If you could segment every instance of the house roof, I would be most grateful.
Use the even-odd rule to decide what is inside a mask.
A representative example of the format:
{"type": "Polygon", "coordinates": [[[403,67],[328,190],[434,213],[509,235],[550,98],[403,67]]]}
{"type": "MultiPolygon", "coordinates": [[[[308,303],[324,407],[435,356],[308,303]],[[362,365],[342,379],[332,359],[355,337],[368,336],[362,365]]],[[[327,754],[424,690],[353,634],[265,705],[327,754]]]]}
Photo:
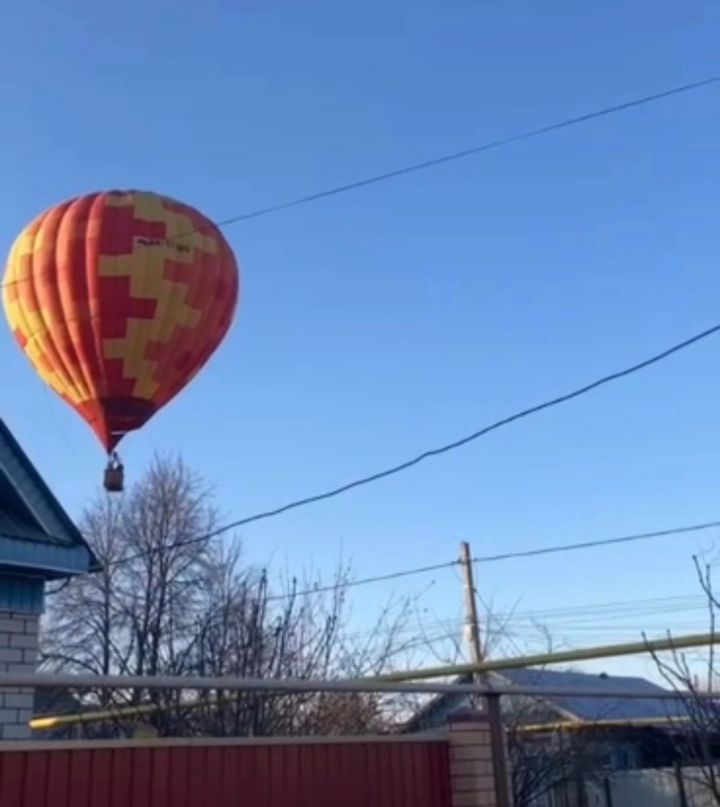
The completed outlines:
{"type": "MultiPolygon", "coordinates": [[[[602,720],[640,720],[673,716],[686,713],[680,700],[674,701],[664,699],[569,696],[565,697],[544,697],[544,701],[571,715],[576,720],[586,722],[602,720]]],[[[667,690],[645,679],[637,677],[612,676],[604,674],[596,675],[576,672],[525,668],[503,671],[502,676],[507,682],[520,686],[557,687],[569,690],[576,689],[606,691],[635,692],[639,695],[667,694],[667,690]]]]}
{"type": "MultiPolygon", "coordinates": [[[[590,723],[602,720],[633,721],[686,715],[687,711],[680,700],[642,698],[569,696],[543,696],[540,700],[553,711],[571,720],[590,723]]],[[[520,668],[490,674],[491,682],[497,685],[510,684],[525,687],[531,686],[581,690],[596,689],[600,691],[636,692],[640,695],[667,693],[665,689],[643,678],[592,674],[566,671],[520,668]]],[[[404,730],[410,732],[435,728],[445,723],[452,713],[468,708],[470,700],[468,695],[448,693],[433,698],[409,721],[404,730]]],[[[470,683],[472,676],[466,675],[457,679],[455,683],[470,683]]]]}
{"type": "Polygon", "coordinates": [[[0,571],[23,572],[48,578],[69,576],[89,571],[99,566],[97,560],[75,525],[62,507],[3,421],[0,419],[0,571]]]}

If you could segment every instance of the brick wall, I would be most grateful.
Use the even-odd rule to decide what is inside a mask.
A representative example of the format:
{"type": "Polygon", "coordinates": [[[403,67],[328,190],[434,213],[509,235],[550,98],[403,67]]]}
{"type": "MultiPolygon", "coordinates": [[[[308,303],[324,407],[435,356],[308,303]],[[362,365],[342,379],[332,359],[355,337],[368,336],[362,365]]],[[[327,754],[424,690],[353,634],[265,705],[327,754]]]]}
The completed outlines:
{"type": "MultiPolygon", "coordinates": [[[[37,660],[39,619],[37,615],[28,613],[0,611],[0,672],[29,673],[34,672],[37,660]]],[[[2,688],[0,692],[0,740],[30,739],[29,721],[32,715],[33,703],[33,690],[2,688]]]]}
{"type": "Polygon", "coordinates": [[[496,779],[498,767],[495,755],[505,755],[506,751],[503,738],[494,738],[488,714],[479,712],[466,712],[453,714],[450,719],[450,770],[453,807],[511,807],[512,803],[507,787],[499,788],[496,779]]]}

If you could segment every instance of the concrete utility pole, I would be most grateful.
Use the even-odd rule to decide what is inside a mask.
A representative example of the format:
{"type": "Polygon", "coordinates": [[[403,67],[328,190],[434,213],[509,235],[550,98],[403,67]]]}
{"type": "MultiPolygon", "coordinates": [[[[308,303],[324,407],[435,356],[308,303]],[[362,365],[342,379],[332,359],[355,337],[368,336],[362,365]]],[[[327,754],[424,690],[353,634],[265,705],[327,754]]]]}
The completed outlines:
{"type": "Polygon", "coordinates": [[[484,661],[480,636],[480,626],[477,608],[476,592],[474,580],[474,574],[470,546],[468,542],[462,542],[460,546],[460,561],[463,578],[465,613],[465,623],[466,639],[471,652],[471,662],[479,664],[484,661]]]}
{"type": "MultiPolygon", "coordinates": [[[[511,807],[508,772],[506,761],[506,746],[502,719],[500,695],[490,695],[485,698],[491,735],[494,779],[495,783],[495,795],[497,807],[511,807]]],[[[477,594],[475,586],[472,553],[468,542],[462,542],[460,548],[460,564],[462,572],[464,592],[466,637],[470,651],[471,661],[475,664],[480,664],[484,661],[480,633],[480,625],[477,606],[477,594]]],[[[487,683],[482,674],[475,673],[474,678],[477,683],[487,683]]]]}

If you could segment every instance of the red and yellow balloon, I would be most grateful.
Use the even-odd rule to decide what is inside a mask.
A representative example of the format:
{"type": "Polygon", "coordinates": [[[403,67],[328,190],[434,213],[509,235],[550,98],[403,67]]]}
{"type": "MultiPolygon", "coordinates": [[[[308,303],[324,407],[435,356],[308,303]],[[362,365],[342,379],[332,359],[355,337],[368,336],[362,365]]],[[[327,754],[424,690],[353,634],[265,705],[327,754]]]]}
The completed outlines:
{"type": "Polygon", "coordinates": [[[194,208],[155,193],[110,191],[82,196],[55,206],[31,222],[15,241],[9,256],[3,287],[3,300],[7,319],[16,339],[38,374],[88,422],[109,453],[126,434],[139,428],[186,386],[215,351],[230,327],[238,298],[239,272],[233,252],[218,228],[194,208]]]}

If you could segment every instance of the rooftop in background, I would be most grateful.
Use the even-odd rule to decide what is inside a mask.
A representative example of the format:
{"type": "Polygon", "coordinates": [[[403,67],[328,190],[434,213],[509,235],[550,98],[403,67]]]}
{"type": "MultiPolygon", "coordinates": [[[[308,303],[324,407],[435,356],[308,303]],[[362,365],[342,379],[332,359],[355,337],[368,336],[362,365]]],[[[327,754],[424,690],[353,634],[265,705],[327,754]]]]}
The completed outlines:
{"type": "MultiPolygon", "coordinates": [[[[675,716],[686,711],[680,701],[622,698],[578,697],[546,697],[547,702],[566,713],[572,719],[585,722],[603,720],[642,720],[675,716]]],[[[595,689],[604,691],[616,689],[623,692],[635,691],[639,694],[666,693],[663,688],[645,679],[637,677],[612,676],[604,674],[597,675],[577,672],[540,669],[519,669],[503,671],[502,678],[507,682],[520,686],[559,687],[569,689],[595,689]]]]}
{"type": "MultiPolygon", "coordinates": [[[[681,701],[641,698],[584,697],[568,695],[567,697],[543,696],[539,701],[545,706],[548,722],[560,718],[581,723],[590,723],[605,720],[628,721],[660,720],[686,714],[686,710],[681,701]]],[[[583,690],[594,689],[605,691],[616,689],[620,692],[636,691],[640,695],[667,692],[663,688],[643,678],[592,674],[568,671],[525,668],[490,674],[490,679],[497,684],[513,684],[519,686],[555,687],[570,690],[583,690]]],[[[404,731],[411,732],[427,730],[444,725],[450,714],[469,708],[469,697],[463,694],[443,694],[432,699],[407,724],[404,731]]],[[[471,675],[466,675],[458,679],[458,683],[471,682],[471,675]]],[[[532,722],[539,722],[536,715],[532,722]]]]}

